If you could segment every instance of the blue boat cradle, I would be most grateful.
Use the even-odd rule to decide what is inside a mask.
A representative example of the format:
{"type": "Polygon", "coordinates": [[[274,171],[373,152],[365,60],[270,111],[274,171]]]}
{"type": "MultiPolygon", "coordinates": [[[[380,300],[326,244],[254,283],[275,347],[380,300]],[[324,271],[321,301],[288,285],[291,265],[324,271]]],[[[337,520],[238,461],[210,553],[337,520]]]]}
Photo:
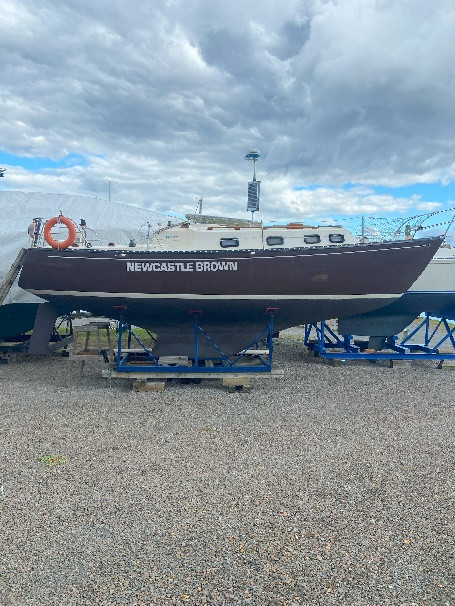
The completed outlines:
{"type": "Polygon", "coordinates": [[[278,308],[267,308],[268,322],[262,331],[235,356],[226,356],[202,327],[199,320],[203,313],[197,309],[189,312],[189,321],[193,321],[194,354],[190,359],[192,365],[184,365],[174,361],[171,365],[166,358],[160,358],[155,356],[152,349],[147,347],[121,315],[119,323],[116,359],[116,370],[120,372],[160,372],[164,374],[183,373],[190,375],[194,373],[218,374],[240,373],[265,373],[272,372],[273,352],[274,315],[278,312],[278,308]],[[203,358],[199,356],[199,344],[201,339],[207,339],[219,354],[217,357],[203,358]],[[122,347],[123,337],[127,333],[127,348],[122,347]],[[259,349],[262,343],[264,349],[259,349]]]}
{"type": "Polygon", "coordinates": [[[352,335],[339,335],[329,327],[326,322],[322,322],[305,325],[304,332],[304,345],[318,355],[330,359],[396,360],[411,360],[415,359],[440,360],[455,360],[455,325],[451,326],[446,318],[439,319],[436,325],[431,323],[432,318],[426,314],[413,330],[401,339],[395,335],[386,339],[383,350],[379,351],[368,349],[368,342],[354,339],[352,335]],[[411,343],[411,339],[420,333],[423,343],[411,343]],[[449,345],[448,351],[441,352],[440,348],[444,345],[449,345]]]}

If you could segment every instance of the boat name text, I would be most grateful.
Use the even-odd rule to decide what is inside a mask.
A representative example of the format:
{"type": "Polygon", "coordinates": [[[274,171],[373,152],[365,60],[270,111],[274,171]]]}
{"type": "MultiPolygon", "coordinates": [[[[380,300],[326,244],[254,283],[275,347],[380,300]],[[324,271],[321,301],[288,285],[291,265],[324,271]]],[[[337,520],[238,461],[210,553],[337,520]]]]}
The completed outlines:
{"type": "Polygon", "coordinates": [[[152,271],[155,272],[175,272],[203,272],[226,271],[237,271],[237,262],[227,261],[197,261],[195,262],[127,262],[126,267],[127,271],[142,272],[152,271]]]}

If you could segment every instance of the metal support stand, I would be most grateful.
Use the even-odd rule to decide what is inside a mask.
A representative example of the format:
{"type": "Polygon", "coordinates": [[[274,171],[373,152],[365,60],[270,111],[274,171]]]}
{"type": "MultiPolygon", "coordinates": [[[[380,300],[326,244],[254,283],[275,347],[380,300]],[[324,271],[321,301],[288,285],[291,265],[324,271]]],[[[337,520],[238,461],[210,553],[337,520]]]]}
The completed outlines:
{"type": "Polygon", "coordinates": [[[425,316],[421,323],[406,337],[400,343],[401,346],[405,346],[411,351],[420,351],[430,355],[436,355],[441,359],[455,359],[455,325],[451,328],[446,318],[439,319],[436,326],[430,324],[431,319],[429,314],[425,314],[425,316]],[[453,351],[450,358],[442,358],[439,349],[446,341],[450,341],[453,351]],[[410,339],[422,329],[424,329],[424,340],[423,344],[414,344],[410,343],[410,339]],[[445,333],[441,338],[441,328],[444,327],[445,333]]]}
{"type": "Polygon", "coordinates": [[[323,355],[328,352],[329,349],[337,348],[350,353],[357,353],[360,351],[360,347],[354,344],[350,335],[345,335],[341,337],[334,332],[325,322],[319,322],[305,325],[304,334],[304,343],[307,348],[318,354],[323,355]],[[316,334],[313,335],[313,330],[316,334]]]}
{"type": "Polygon", "coordinates": [[[199,318],[202,312],[194,310],[189,313],[193,318],[194,334],[194,354],[190,359],[185,359],[186,364],[182,364],[182,358],[174,357],[171,364],[168,357],[156,357],[151,350],[145,346],[129,324],[121,317],[119,323],[116,368],[117,372],[131,372],[179,374],[202,374],[255,373],[266,373],[272,371],[273,353],[274,313],[278,312],[278,308],[266,308],[269,319],[267,326],[241,352],[234,356],[227,356],[200,325],[199,318]],[[219,353],[218,357],[201,358],[199,352],[199,341],[201,337],[207,339],[219,353]],[[128,345],[126,349],[122,348],[122,336],[126,331],[128,345]],[[259,350],[259,344],[262,340],[267,342],[267,349],[259,350]],[[136,348],[130,347],[133,342],[136,348]],[[248,360],[248,364],[244,363],[248,360]]]}
{"type": "Polygon", "coordinates": [[[330,359],[394,360],[455,360],[455,326],[451,327],[445,318],[439,319],[437,325],[431,325],[429,313],[425,315],[421,322],[404,338],[400,340],[396,335],[387,338],[382,351],[368,349],[368,341],[354,340],[352,335],[338,335],[328,326],[326,322],[322,322],[305,325],[304,334],[304,346],[313,351],[315,355],[330,359]],[[423,343],[413,343],[409,341],[419,333],[423,331],[423,343]],[[440,351],[441,346],[449,342],[451,346],[450,351],[444,352],[440,351]]]}

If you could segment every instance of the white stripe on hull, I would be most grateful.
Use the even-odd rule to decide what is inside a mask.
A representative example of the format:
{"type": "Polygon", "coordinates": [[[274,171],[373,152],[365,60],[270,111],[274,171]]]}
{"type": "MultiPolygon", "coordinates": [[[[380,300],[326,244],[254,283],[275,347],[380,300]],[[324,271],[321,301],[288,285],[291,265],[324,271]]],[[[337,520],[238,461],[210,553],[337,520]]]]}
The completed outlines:
{"type": "Polygon", "coordinates": [[[233,299],[250,300],[349,300],[376,299],[396,299],[400,297],[402,293],[394,294],[335,295],[270,295],[266,294],[250,295],[240,295],[236,294],[222,295],[210,295],[186,293],[176,294],[157,294],[135,293],[121,293],[73,291],[47,290],[35,290],[29,289],[29,292],[42,297],[50,296],[63,297],[75,297],[114,298],[147,299],[194,299],[217,300],[229,300],[233,299]]]}
{"type": "Polygon", "coordinates": [[[446,294],[455,295],[455,290],[410,290],[406,292],[413,294],[414,295],[428,294],[433,295],[446,294]]]}

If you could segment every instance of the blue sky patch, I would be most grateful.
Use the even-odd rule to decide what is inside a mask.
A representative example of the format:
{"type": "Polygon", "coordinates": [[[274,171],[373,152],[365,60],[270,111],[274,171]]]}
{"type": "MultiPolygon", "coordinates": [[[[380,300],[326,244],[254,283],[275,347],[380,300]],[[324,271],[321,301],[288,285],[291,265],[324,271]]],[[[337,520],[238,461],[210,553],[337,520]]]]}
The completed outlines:
{"type": "Polygon", "coordinates": [[[446,185],[440,182],[432,183],[417,183],[405,186],[393,187],[356,183],[346,183],[340,187],[336,186],[316,184],[307,186],[294,186],[293,191],[314,191],[321,188],[334,190],[341,189],[348,191],[357,187],[364,187],[370,190],[377,195],[389,195],[395,198],[410,198],[413,196],[418,196],[421,202],[436,202],[444,204],[449,202],[455,206],[455,182],[452,181],[446,185]]]}
{"type": "Polygon", "coordinates": [[[394,188],[382,186],[373,186],[372,188],[376,194],[383,195],[390,195],[394,197],[409,198],[416,194],[420,198],[422,202],[439,202],[444,203],[450,201],[455,202],[455,184],[454,182],[444,185],[439,182],[437,183],[418,183],[406,186],[396,187],[394,188]]]}
{"type": "Polygon", "coordinates": [[[59,160],[55,160],[48,158],[17,156],[6,152],[0,151],[0,165],[20,166],[31,171],[37,171],[45,169],[51,169],[66,168],[74,166],[87,166],[89,163],[88,159],[84,156],[80,154],[72,153],[59,160]]]}

